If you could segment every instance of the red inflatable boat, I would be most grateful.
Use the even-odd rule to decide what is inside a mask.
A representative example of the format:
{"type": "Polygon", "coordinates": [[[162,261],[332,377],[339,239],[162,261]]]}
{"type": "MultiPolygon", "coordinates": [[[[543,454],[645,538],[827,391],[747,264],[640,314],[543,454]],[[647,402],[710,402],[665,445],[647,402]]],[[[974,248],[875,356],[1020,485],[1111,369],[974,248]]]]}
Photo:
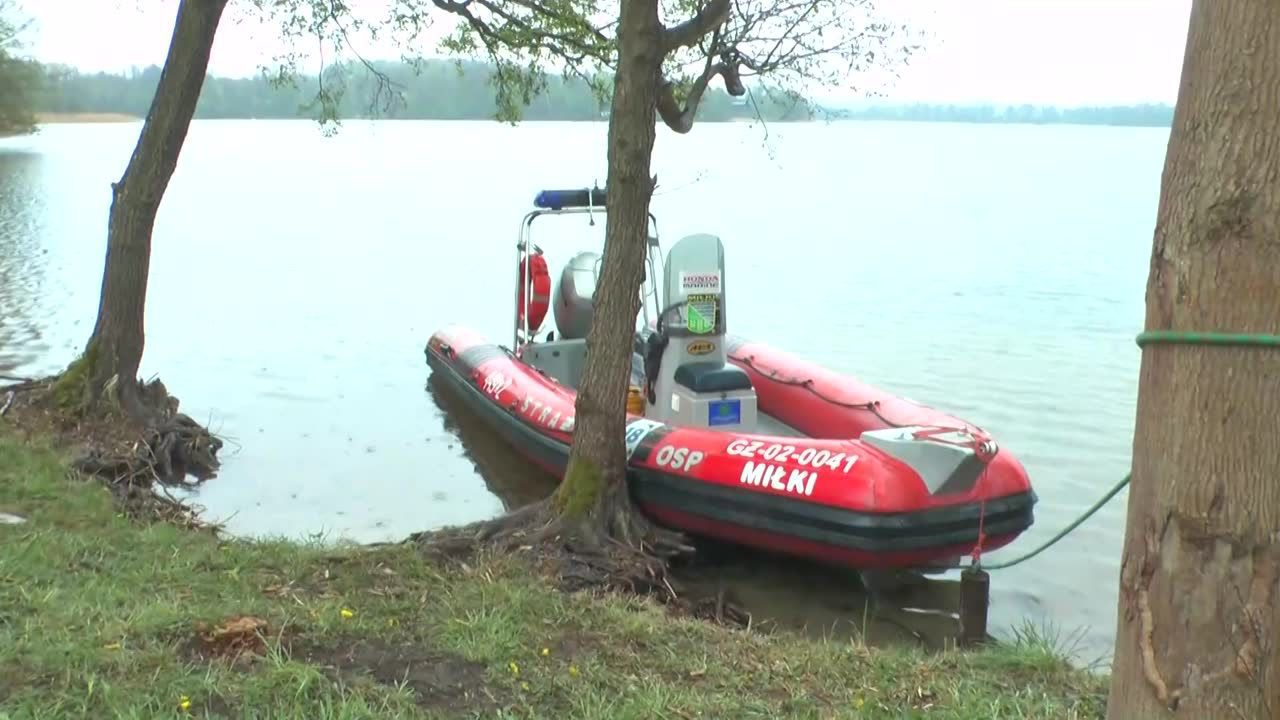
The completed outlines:
{"type": "MultiPolygon", "coordinates": [[[[928,572],[954,567],[980,543],[984,552],[1007,544],[1032,525],[1036,497],[1022,464],[980,428],[950,415],[886,393],[807,361],[725,333],[723,248],[718,238],[704,234],[682,238],[663,262],[655,231],[651,237],[643,300],[644,320],[637,329],[632,381],[643,397],[644,413],[629,413],[626,435],[629,483],[639,507],[656,521],[691,533],[867,570],[908,569],[928,572]]],[[[468,328],[450,327],[434,332],[425,350],[429,367],[517,450],[549,472],[562,476],[573,437],[576,384],[584,365],[592,299],[601,256],[591,252],[578,253],[565,267],[553,294],[542,252],[528,241],[533,219],[542,215],[603,211],[603,191],[544,191],[525,220],[519,243],[515,351],[494,344],[468,328]],[[552,305],[558,332],[536,337],[552,305]]]]}

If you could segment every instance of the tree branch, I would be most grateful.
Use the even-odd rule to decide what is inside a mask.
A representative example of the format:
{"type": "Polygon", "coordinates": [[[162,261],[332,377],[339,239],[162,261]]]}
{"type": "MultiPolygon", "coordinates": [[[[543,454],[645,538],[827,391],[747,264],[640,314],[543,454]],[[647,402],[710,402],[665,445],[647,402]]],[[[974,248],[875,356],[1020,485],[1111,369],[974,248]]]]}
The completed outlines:
{"type": "Polygon", "coordinates": [[[16,10],[11,0],[0,0],[0,50],[18,46],[20,36],[33,24],[34,20],[29,18],[16,23],[11,19],[14,15],[16,10]]]}
{"type": "MultiPolygon", "coordinates": [[[[527,35],[531,47],[545,49],[560,56],[567,61],[576,63],[583,62],[597,50],[597,45],[574,37],[567,33],[540,29],[511,13],[504,11],[500,5],[489,0],[473,0],[494,15],[502,19],[527,35]]],[[[548,18],[553,17],[549,11],[542,10],[539,6],[517,2],[537,12],[546,12],[548,18]]],[[[464,16],[470,23],[475,17],[469,14],[464,16]]]]}
{"type": "Polygon", "coordinates": [[[709,33],[719,28],[728,18],[730,7],[730,0],[711,0],[692,18],[662,31],[663,54],[685,46],[692,46],[709,33]]]}
{"type": "MultiPolygon", "coordinates": [[[[393,103],[400,97],[396,92],[401,86],[364,57],[355,46],[350,37],[347,28],[339,16],[340,9],[333,0],[329,0],[327,7],[327,21],[332,23],[337,29],[346,47],[351,50],[357,59],[375,78],[375,87],[373,96],[369,101],[369,110],[371,115],[376,114],[379,99],[386,95],[385,109],[389,111],[393,103]]],[[[319,77],[323,84],[323,71],[319,77]]]]}
{"type": "Polygon", "coordinates": [[[723,77],[728,95],[739,97],[745,94],[746,90],[741,81],[739,70],[740,59],[735,52],[727,51],[721,55],[721,60],[713,62],[713,57],[707,57],[707,64],[702,73],[693,83],[682,107],[675,96],[675,84],[670,81],[664,81],[660,89],[656,109],[658,114],[669,128],[678,133],[684,134],[689,132],[692,128],[699,104],[711,80],[718,75],[723,77]]]}
{"type": "Polygon", "coordinates": [[[565,60],[572,67],[592,62],[607,63],[611,42],[604,32],[573,11],[553,8],[533,0],[430,0],[435,7],[461,18],[480,40],[485,50],[496,63],[497,54],[504,50],[517,55],[526,54],[536,57],[547,55],[565,60]],[[488,21],[475,11],[478,7],[488,13],[488,21]],[[517,8],[522,8],[528,13],[518,14],[517,8]]]}

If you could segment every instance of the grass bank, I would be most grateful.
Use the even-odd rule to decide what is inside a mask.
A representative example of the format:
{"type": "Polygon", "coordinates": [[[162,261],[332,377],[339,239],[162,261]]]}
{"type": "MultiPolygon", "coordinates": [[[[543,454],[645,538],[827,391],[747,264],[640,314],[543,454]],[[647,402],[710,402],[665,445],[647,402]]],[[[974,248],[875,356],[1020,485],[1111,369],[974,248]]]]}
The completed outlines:
{"type": "Polygon", "coordinates": [[[857,644],[819,642],[790,635],[740,631],[670,615],[654,604],[635,599],[563,594],[550,588],[515,557],[494,557],[453,569],[434,565],[411,547],[339,548],[233,540],[123,513],[103,486],[68,473],[64,459],[48,448],[32,447],[6,435],[0,420],[0,511],[25,517],[23,524],[0,524],[0,718],[155,717],[386,718],[478,717],[617,718],[1100,718],[1105,680],[1071,668],[1050,649],[1035,641],[975,653],[872,650],[857,644]]]}

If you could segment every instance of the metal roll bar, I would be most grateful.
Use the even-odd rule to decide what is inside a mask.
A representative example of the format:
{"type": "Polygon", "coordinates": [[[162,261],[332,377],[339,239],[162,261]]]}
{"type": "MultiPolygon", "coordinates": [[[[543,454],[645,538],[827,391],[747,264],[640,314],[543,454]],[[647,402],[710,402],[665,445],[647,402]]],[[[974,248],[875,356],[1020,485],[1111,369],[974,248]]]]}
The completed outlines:
{"type": "MultiPolygon", "coordinates": [[[[590,204],[579,207],[539,208],[526,214],[522,220],[517,243],[517,272],[514,295],[516,303],[513,321],[513,352],[519,356],[524,343],[531,342],[528,313],[520,314],[521,307],[527,308],[532,296],[531,272],[530,263],[524,263],[524,277],[520,276],[520,261],[528,252],[530,245],[540,253],[542,249],[531,242],[532,223],[536,218],[544,216],[576,215],[587,214],[594,220],[595,212],[607,213],[607,207],[590,204]],[[524,297],[519,293],[523,279],[524,297]]],[[[660,301],[658,292],[657,269],[662,263],[661,248],[656,218],[651,211],[647,216],[653,233],[649,235],[646,250],[646,279],[641,288],[641,304],[646,326],[650,321],[651,303],[652,312],[656,314],[660,301]],[[649,297],[646,297],[645,284],[649,289],[649,297]]],[[[591,203],[593,193],[586,193],[587,200],[591,203]]],[[[555,288],[553,284],[551,302],[554,303],[555,288]]]]}

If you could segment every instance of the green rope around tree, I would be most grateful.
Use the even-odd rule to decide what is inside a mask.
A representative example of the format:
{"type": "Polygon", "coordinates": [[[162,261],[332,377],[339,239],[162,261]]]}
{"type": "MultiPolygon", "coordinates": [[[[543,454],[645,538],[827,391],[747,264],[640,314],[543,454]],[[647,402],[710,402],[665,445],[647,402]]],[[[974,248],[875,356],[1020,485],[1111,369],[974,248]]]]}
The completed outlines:
{"type": "MultiPolygon", "coordinates": [[[[1141,348],[1149,344],[1167,344],[1280,348],[1280,335],[1196,332],[1157,330],[1140,333],[1136,338],[1137,345],[1141,348]]],[[[974,570],[1004,569],[1019,564],[1036,556],[1068,535],[1094,514],[1130,483],[1131,475],[1127,475],[1116,484],[1100,499],[1080,516],[1047,541],[1030,552],[1001,563],[983,564],[980,560],[969,567],[974,570]]]]}
{"type": "Polygon", "coordinates": [[[1276,347],[1280,347],[1280,335],[1224,333],[1190,332],[1163,330],[1143,332],[1137,336],[1136,343],[1140,348],[1152,343],[1194,345],[1276,347]]]}

